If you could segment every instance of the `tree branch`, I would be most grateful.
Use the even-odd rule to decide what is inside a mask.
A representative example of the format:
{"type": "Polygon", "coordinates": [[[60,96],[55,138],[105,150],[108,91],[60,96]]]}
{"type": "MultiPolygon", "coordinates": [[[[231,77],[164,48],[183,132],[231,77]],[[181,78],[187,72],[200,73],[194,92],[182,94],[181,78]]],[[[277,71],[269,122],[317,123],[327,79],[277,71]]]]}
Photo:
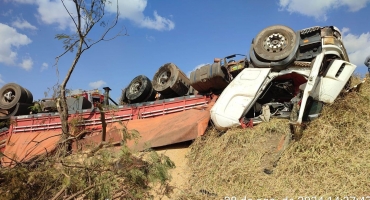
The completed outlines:
{"type": "MultiPolygon", "coordinates": [[[[82,52],[90,48],[101,41],[109,41],[114,39],[118,37],[119,36],[127,36],[127,30],[125,27],[121,30],[114,36],[112,38],[106,39],[105,38],[108,33],[117,25],[119,17],[119,9],[118,0],[117,0],[116,13],[116,15],[113,24],[110,25],[104,32],[100,38],[100,39],[92,43],[82,50],[82,52]],[[122,35],[123,30],[126,30],[126,33],[122,35]]],[[[105,13],[105,4],[104,4],[102,9],[102,13],[96,22],[97,23],[102,19],[105,13]]],[[[91,28],[87,29],[86,34],[88,34],[92,28],[92,25],[91,28]]]]}
{"type": "Polygon", "coordinates": [[[63,188],[50,200],[55,200],[59,198],[59,197],[67,188],[66,184],[65,186],[61,187],[63,188]]]}
{"type": "Polygon", "coordinates": [[[76,168],[88,170],[100,172],[113,171],[109,169],[107,169],[102,170],[90,168],[85,166],[74,165],[70,165],[65,163],[62,161],[59,162],[63,165],[62,166],[70,168],[76,168]]]}
{"type": "Polygon", "coordinates": [[[0,154],[13,162],[17,163],[16,164],[16,165],[20,165],[22,163],[20,162],[19,162],[2,153],[0,154]]]}
{"type": "Polygon", "coordinates": [[[80,195],[95,187],[104,184],[102,183],[98,184],[95,184],[91,185],[88,187],[70,196],[66,199],[64,200],[70,200],[78,196],[79,195],[80,195]]]}
{"type": "Polygon", "coordinates": [[[64,2],[64,0],[61,0],[62,3],[65,9],[72,20],[76,27],[77,28],[78,27],[75,20],[67,8],[64,2]]]}
{"type": "Polygon", "coordinates": [[[67,52],[71,51],[71,50],[79,41],[80,40],[76,40],[71,46],[70,44],[70,47],[63,52],[63,53],[56,57],[56,61],[57,60],[55,65],[57,65],[57,64],[59,60],[59,58],[60,58],[66,54],[67,52]]]}

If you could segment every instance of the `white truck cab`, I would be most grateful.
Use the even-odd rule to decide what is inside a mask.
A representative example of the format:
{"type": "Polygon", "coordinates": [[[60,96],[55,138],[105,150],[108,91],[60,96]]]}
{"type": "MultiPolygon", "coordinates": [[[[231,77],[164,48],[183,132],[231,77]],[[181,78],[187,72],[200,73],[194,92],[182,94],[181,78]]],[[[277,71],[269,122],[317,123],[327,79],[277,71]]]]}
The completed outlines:
{"type": "Polygon", "coordinates": [[[224,129],[240,125],[246,121],[260,122],[259,118],[266,121],[266,117],[258,117],[266,114],[263,107],[269,108],[268,117],[278,117],[290,119],[292,123],[301,123],[309,118],[310,110],[314,104],[333,103],[349,81],[357,65],[350,63],[342,41],[341,34],[337,28],[332,26],[326,27],[313,27],[295,32],[288,27],[279,25],[268,27],[261,31],[253,41],[250,53],[251,67],[247,68],[240,72],[224,90],[211,110],[211,118],[217,129],[224,129]]]}

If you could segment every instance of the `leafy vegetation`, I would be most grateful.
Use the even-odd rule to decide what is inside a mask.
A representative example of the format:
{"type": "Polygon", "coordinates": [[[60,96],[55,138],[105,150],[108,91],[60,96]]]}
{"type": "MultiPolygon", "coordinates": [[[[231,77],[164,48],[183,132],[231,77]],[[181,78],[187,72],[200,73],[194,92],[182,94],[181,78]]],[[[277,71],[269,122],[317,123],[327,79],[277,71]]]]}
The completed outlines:
{"type": "Polygon", "coordinates": [[[80,152],[66,157],[58,156],[64,154],[58,151],[54,156],[41,158],[31,163],[25,164],[20,164],[12,168],[0,168],[0,199],[73,199],[77,198],[90,199],[112,199],[116,198],[125,199],[147,199],[152,197],[150,191],[152,187],[165,187],[170,178],[168,170],[174,167],[174,164],[167,156],[159,155],[154,151],[150,151],[145,154],[148,156],[135,156],[131,150],[130,151],[124,143],[119,149],[105,148],[100,148],[96,151],[80,152]]]}

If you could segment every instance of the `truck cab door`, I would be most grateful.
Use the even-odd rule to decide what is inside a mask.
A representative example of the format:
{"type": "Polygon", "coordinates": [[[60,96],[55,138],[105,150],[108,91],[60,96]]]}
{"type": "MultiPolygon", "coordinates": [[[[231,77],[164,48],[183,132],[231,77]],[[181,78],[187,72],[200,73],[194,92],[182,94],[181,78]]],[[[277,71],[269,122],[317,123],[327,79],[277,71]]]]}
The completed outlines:
{"type": "Polygon", "coordinates": [[[333,103],[343,89],[346,84],[349,80],[357,66],[344,60],[335,60],[330,63],[328,70],[319,80],[317,86],[311,96],[315,99],[327,103],[333,103]]]}
{"type": "Polygon", "coordinates": [[[221,129],[225,129],[236,125],[240,125],[239,120],[244,113],[248,112],[264,89],[264,87],[272,80],[267,78],[271,70],[270,68],[247,68],[241,71],[224,90],[220,96],[211,110],[211,118],[216,128],[221,129]]]}

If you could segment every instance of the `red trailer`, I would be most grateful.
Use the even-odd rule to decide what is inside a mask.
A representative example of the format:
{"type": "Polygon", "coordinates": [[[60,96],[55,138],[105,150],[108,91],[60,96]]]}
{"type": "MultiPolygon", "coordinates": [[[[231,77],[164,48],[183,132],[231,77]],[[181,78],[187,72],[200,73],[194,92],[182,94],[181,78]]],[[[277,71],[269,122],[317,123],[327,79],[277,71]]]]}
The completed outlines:
{"type": "MultiPolygon", "coordinates": [[[[107,132],[106,141],[114,143],[120,143],[123,139],[122,130],[135,130],[140,133],[140,137],[136,142],[132,141],[128,141],[129,147],[138,150],[142,150],[148,147],[156,147],[191,140],[204,133],[208,125],[210,117],[209,111],[217,97],[197,95],[193,95],[150,102],[126,105],[111,109],[105,111],[105,118],[107,125],[107,132]]],[[[55,150],[61,138],[61,121],[58,113],[41,113],[39,114],[16,116],[12,117],[12,123],[8,131],[1,133],[0,135],[8,136],[5,145],[4,156],[2,159],[2,166],[10,166],[17,162],[26,162],[40,155],[49,153],[55,150]]],[[[80,150],[89,145],[98,145],[101,141],[101,122],[99,110],[95,109],[88,109],[78,112],[70,113],[69,121],[71,125],[70,131],[72,136],[78,136],[73,141],[73,150],[80,150]]]]}

